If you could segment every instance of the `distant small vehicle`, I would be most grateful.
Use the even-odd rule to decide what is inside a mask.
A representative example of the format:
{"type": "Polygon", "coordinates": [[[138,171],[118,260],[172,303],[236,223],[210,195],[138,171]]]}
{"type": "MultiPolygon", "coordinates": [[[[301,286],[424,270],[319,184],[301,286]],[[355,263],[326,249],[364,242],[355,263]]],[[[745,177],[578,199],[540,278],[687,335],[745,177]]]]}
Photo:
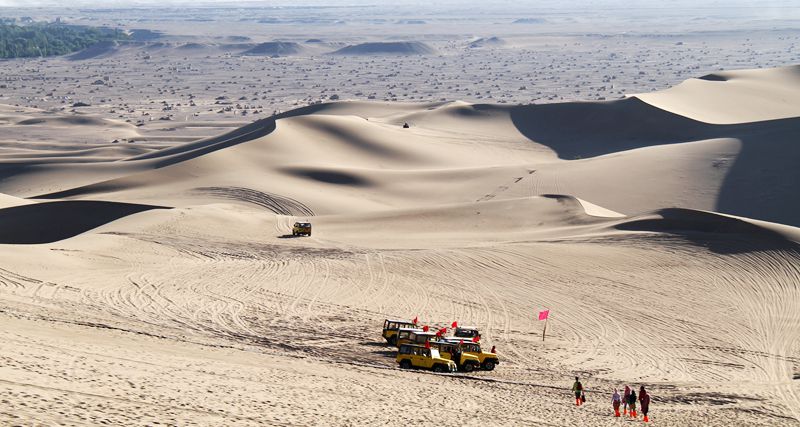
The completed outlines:
{"type": "Polygon", "coordinates": [[[384,322],[382,335],[390,345],[395,345],[396,343],[398,331],[401,328],[410,329],[416,326],[412,321],[392,319],[386,319],[384,322]]]}
{"type": "Polygon", "coordinates": [[[454,335],[452,336],[462,338],[467,338],[471,339],[475,337],[480,337],[480,334],[477,328],[473,327],[458,327],[454,329],[454,335]]]}
{"type": "Polygon", "coordinates": [[[455,372],[457,369],[455,362],[441,357],[437,349],[411,344],[405,344],[400,346],[396,360],[401,369],[406,369],[417,368],[428,369],[438,373],[451,372],[455,372]]]}
{"type": "Polygon", "coordinates": [[[312,227],[310,222],[295,222],[293,226],[292,233],[293,236],[298,236],[302,235],[311,236],[312,227]]]}

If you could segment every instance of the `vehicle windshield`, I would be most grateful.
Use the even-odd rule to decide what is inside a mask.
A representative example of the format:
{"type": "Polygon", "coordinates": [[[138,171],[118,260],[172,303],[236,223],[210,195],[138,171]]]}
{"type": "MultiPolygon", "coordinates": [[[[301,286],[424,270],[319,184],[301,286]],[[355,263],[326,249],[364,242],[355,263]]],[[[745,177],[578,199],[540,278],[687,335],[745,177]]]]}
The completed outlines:
{"type": "Polygon", "coordinates": [[[480,347],[476,344],[466,344],[463,346],[465,351],[470,352],[480,353],[481,352],[480,347]]]}

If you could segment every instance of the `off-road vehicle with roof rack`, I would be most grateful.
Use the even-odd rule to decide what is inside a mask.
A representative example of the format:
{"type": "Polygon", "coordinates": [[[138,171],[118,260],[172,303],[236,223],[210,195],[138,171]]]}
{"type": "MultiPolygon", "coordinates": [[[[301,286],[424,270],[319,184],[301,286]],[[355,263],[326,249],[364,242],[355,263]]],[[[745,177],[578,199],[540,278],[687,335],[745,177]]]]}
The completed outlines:
{"type": "Polygon", "coordinates": [[[293,236],[298,236],[302,235],[311,236],[312,227],[310,222],[304,222],[295,222],[293,226],[292,232],[293,236]]]}
{"type": "Polygon", "coordinates": [[[458,327],[454,329],[453,334],[454,337],[465,338],[472,340],[475,336],[480,337],[480,333],[476,327],[458,327]]]}
{"type": "Polygon", "coordinates": [[[398,332],[397,340],[396,344],[398,348],[403,344],[410,344],[425,345],[425,343],[433,340],[437,337],[435,333],[431,332],[425,332],[424,330],[416,329],[406,330],[408,329],[400,329],[398,332]]]}
{"type": "Polygon", "coordinates": [[[401,328],[413,328],[417,325],[410,321],[391,319],[387,319],[384,321],[382,337],[390,344],[395,345],[396,343],[398,330],[401,328]]]}

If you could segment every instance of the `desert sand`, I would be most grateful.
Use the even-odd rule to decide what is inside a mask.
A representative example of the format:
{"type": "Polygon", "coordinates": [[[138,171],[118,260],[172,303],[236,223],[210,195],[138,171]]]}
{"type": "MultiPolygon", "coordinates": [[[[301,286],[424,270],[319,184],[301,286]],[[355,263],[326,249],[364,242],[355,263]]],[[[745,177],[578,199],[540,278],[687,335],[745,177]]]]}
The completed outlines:
{"type": "Polygon", "coordinates": [[[0,425],[382,425],[498,425],[611,426],[643,423],[614,418],[610,403],[613,388],[646,386],[652,397],[650,424],[664,426],[800,426],[800,74],[796,7],[779,0],[770,8],[608,9],[526,11],[513,3],[478,17],[453,2],[436,3],[436,12],[422,13],[402,0],[397,6],[253,8],[242,7],[5,9],[8,16],[61,17],[68,23],[123,26],[135,36],[130,42],[101,44],[70,56],[0,61],[0,425]],[[496,346],[500,364],[494,371],[447,374],[401,370],[380,332],[385,318],[415,319],[434,328],[456,322],[480,328],[484,349],[496,346]],[[587,404],[576,408],[569,389],[579,375],[587,392],[587,404]],[[292,237],[292,223],[312,221],[312,237],[292,237]],[[550,309],[545,341],[538,312],[550,309]]]}
{"type": "MultiPolygon", "coordinates": [[[[616,425],[607,402],[612,387],[646,384],[653,394],[653,425],[797,425],[800,421],[800,232],[797,228],[797,136],[800,97],[775,98],[800,83],[798,67],[724,73],[726,80],[692,79],[673,89],[614,101],[514,107],[456,102],[414,104],[343,102],[300,108],[198,141],[129,149],[127,144],[105,144],[92,150],[23,148],[4,152],[0,204],[2,355],[3,422],[12,424],[343,425],[402,425],[440,420],[441,424],[616,425]],[[415,318],[432,325],[471,324],[482,329],[484,346],[496,345],[502,362],[495,371],[448,375],[401,371],[379,333],[384,317],[415,318]],[[570,406],[568,389],[572,375],[582,376],[589,401],[582,409],[570,406]],[[286,238],[297,218],[313,221],[313,238],[286,238]],[[545,307],[553,312],[545,342],[535,314],[545,307]],[[773,169],[766,177],[744,166],[756,161],[773,169]],[[746,97],[755,113],[726,105],[746,97]],[[703,91],[702,102],[690,102],[692,85],[703,91]],[[755,204],[765,220],[747,219],[755,204]],[[588,115],[598,120],[582,123],[576,118],[588,115]],[[740,195],[750,185],[759,191],[740,195]]],[[[130,128],[101,118],[69,119],[26,110],[14,112],[7,120],[47,120],[71,133],[130,135],[130,128]]]]}

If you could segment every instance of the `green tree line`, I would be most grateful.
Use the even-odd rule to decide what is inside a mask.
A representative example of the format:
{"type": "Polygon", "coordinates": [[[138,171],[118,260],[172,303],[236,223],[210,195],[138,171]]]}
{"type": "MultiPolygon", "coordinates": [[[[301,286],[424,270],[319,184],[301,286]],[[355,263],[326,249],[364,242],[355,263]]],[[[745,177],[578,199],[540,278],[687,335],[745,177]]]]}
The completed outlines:
{"type": "Polygon", "coordinates": [[[102,41],[123,40],[128,38],[127,34],[117,29],[99,28],[58,24],[36,24],[21,26],[5,23],[0,23],[0,58],[37,57],[62,55],[78,51],[102,41]]]}

